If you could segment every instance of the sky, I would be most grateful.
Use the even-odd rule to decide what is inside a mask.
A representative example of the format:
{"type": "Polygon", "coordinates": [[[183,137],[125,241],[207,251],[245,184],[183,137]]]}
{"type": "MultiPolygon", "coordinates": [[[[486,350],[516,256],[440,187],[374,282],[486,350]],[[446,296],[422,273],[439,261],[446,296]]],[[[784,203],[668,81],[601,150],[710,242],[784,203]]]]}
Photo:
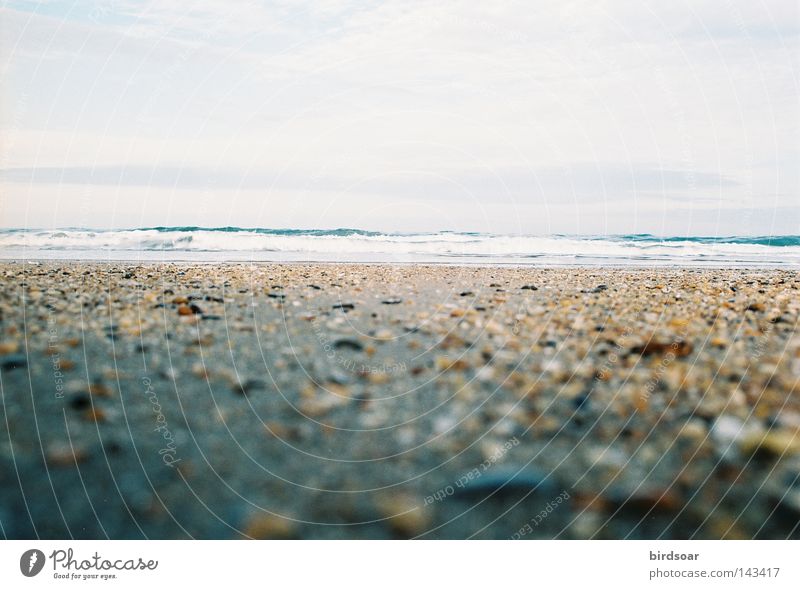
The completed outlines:
{"type": "Polygon", "coordinates": [[[489,2],[434,0],[397,2],[202,0],[34,2],[0,1],[0,226],[122,228],[150,226],[229,226],[287,228],[358,228],[385,231],[472,231],[537,234],[777,235],[800,233],[800,4],[794,0],[489,2]]]}

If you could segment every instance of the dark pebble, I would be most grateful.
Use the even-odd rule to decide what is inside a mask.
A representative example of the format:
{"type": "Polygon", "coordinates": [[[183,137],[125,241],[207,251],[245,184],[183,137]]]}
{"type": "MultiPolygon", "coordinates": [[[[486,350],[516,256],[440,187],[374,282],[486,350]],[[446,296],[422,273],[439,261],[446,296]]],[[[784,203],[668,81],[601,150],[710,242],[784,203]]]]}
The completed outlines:
{"type": "Polygon", "coordinates": [[[220,320],[223,318],[219,315],[217,315],[203,314],[202,319],[205,320],[220,320]]]}
{"type": "Polygon", "coordinates": [[[356,340],[352,339],[340,339],[335,341],[333,345],[335,349],[347,349],[355,351],[359,351],[363,350],[363,345],[356,340]]]}
{"type": "Polygon", "coordinates": [[[265,386],[264,382],[258,379],[247,379],[247,380],[234,386],[233,391],[241,395],[246,395],[253,391],[258,390],[264,390],[265,386]]]}
{"type": "Polygon", "coordinates": [[[460,293],[460,296],[464,297],[467,296],[474,296],[474,293],[471,291],[465,291],[460,293]]]}
{"type": "Polygon", "coordinates": [[[348,373],[344,371],[340,370],[334,368],[329,375],[327,379],[329,383],[336,385],[346,385],[350,383],[352,379],[348,373]]]}
{"type": "Polygon", "coordinates": [[[678,357],[683,357],[689,355],[693,350],[693,346],[690,342],[682,341],[678,341],[667,343],[650,340],[644,345],[631,348],[631,352],[645,356],[657,354],[664,354],[671,353],[678,357]]]}
{"type": "Polygon", "coordinates": [[[117,441],[113,441],[103,445],[104,450],[109,454],[114,455],[118,455],[122,453],[123,449],[121,445],[117,441]]]}
{"type": "Polygon", "coordinates": [[[355,396],[353,399],[354,403],[361,409],[366,409],[370,404],[371,396],[368,392],[364,392],[355,396]]]}
{"type": "Polygon", "coordinates": [[[585,393],[576,396],[573,400],[573,404],[576,411],[579,411],[585,408],[588,408],[589,395],[585,393]]]}
{"type": "Polygon", "coordinates": [[[350,303],[342,303],[340,304],[336,304],[331,307],[334,309],[349,310],[353,310],[355,307],[355,305],[350,303]]]}
{"type": "Polygon", "coordinates": [[[559,491],[558,486],[553,477],[544,472],[534,468],[528,467],[521,470],[509,468],[499,468],[464,483],[459,489],[458,494],[469,497],[484,497],[490,495],[494,498],[501,499],[511,496],[536,492],[548,495],[556,495],[559,491]]]}
{"type": "Polygon", "coordinates": [[[91,401],[89,395],[85,393],[78,393],[72,397],[69,403],[72,408],[76,410],[83,410],[89,408],[91,405],[91,401]]]}
{"type": "Polygon", "coordinates": [[[27,359],[25,355],[19,354],[10,354],[8,355],[0,356],[0,367],[4,370],[12,370],[10,369],[25,367],[27,364],[27,359]]]}
{"type": "Polygon", "coordinates": [[[636,517],[651,516],[661,513],[669,513],[679,511],[686,503],[680,498],[675,490],[669,489],[639,489],[630,494],[622,491],[612,491],[605,498],[611,508],[614,512],[636,517]]]}
{"type": "Polygon", "coordinates": [[[189,307],[193,314],[198,314],[202,315],[203,313],[202,309],[199,306],[195,304],[191,304],[190,307],[189,307]]]}
{"type": "Polygon", "coordinates": [[[397,298],[391,298],[382,301],[382,304],[387,305],[396,305],[401,303],[403,299],[397,298]]]}
{"type": "Polygon", "coordinates": [[[538,290],[538,287],[534,285],[525,285],[520,288],[523,290],[530,290],[534,291],[538,290]]]}

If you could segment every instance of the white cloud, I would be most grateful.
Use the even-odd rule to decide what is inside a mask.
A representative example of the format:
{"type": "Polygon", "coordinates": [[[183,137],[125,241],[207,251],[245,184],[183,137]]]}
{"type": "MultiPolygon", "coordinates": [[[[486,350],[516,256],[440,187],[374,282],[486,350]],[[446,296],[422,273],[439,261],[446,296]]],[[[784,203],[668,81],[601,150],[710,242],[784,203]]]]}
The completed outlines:
{"type": "MultiPolygon", "coordinates": [[[[513,200],[528,216],[518,220],[524,229],[541,230],[534,212],[543,199],[556,206],[545,228],[563,232],[575,227],[574,215],[609,215],[604,224],[620,232],[649,231],[655,226],[680,229],[693,220],[678,209],[748,208],[762,202],[792,207],[798,195],[798,16],[795,2],[662,3],[618,2],[495,2],[485,5],[469,2],[217,2],[78,3],[67,13],[34,14],[20,6],[4,11],[3,62],[9,84],[4,86],[3,133],[3,168],[51,168],[71,170],[95,166],[156,170],[155,178],[177,168],[222,170],[223,177],[251,184],[253,176],[282,178],[268,197],[251,186],[236,200],[251,209],[301,193],[312,177],[316,205],[325,208],[325,194],[338,210],[362,208],[364,195],[341,194],[340,186],[369,186],[371,198],[403,204],[440,196],[423,179],[437,177],[464,189],[479,198],[482,208],[497,226],[509,212],[492,193],[491,186],[513,186],[513,200]],[[648,191],[616,186],[609,179],[628,168],[636,180],[644,170],[663,170],[731,180],[706,187],[673,185],[648,191]],[[637,214],[609,214],[611,204],[623,201],[637,214]],[[563,182],[547,181],[548,170],[566,170],[563,182]],[[670,217],[654,198],[674,208],[670,217]]],[[[5,195],[24,188],[31,198],[47,200],[46,189],[8,180],[1,186],[5,195]]],[[[173,196],[183,203],[202,174],[186,176],[173,196]]],[[[0,220],[7,225],[32,221],[17,209],[0,220]]],[[[410,231],[425,222],[404,214],[410,231]]],[[[101,206],[91,224],[108,223],[101,206]]],[[[383,222],[378,212],[364,224],[383,222]]],[[[476,220],[463,211],[464,227],[476,220]]],[[[770,232],[767,224],[751,232],[770,232]]],[[[720,219],[734,229],[736,220],[720,219]]]]}

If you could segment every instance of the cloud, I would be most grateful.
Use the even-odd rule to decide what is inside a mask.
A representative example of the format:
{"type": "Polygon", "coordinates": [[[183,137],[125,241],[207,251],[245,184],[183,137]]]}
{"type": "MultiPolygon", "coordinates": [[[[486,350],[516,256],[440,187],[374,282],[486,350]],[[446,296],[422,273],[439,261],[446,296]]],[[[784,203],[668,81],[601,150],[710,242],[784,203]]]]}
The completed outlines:
{"type": "MultiPolygon", "coordinates": [[[[335,198],[354,193],[387,199],[476,200],[491,214],[503,215],[498,202],[577,202],[584,212],[617,203],[640,206],[646,201],[747,208],[767,199],[776,206],[790,205],[800,189],[798,173],[798,23],[796,2],[729,2],[722,11],[718,3],[598,2],[494,2],[489,5],[445,0],[392,2],[147,2],[89,0],[65,4],[7,3],[2,15],[3,110],[0,116],[0,188],[7,192],[31,181],[38,186],[120,186],[175,190],[240,190],[253,193],[247,203],[254,204],[259,191],[287,194],[305,190],[335,198]]],[[[682,224],[686,219],[660,219],[655,209],[648,222],[682,224]]],[[[552,224],[571,224],[570,211],[552,224]]]]}
{"type": "Polygon", "coordinates": [[[422,191],[431,198],[463,198],[466,192],[488,199],[499,193],[513,194],[517,197],[539,193],[570,194],[581,197],[600,198],[611,195],[616,199],[638,194],[671,192],[691,197],[696,189],[720,189],[739,186],[737,181],[713,172],[662,169],[655,166],[634,166],[622,163],[600,164],[575,163],[570,165],[532,169],[510,168],[489,169],[446,175],[430,170],[406,170],[362,179],[324,174],[311,177],[261,169],[214,168],[187,166],[155,166],[119,165],[10,168],[0,169],[0,181],[20,183],[158,187],[190,190],[227,188],[247,190],[290,189],[295,190],[312,187],[332,191],[355,191],[413,196],[422,191]]]}

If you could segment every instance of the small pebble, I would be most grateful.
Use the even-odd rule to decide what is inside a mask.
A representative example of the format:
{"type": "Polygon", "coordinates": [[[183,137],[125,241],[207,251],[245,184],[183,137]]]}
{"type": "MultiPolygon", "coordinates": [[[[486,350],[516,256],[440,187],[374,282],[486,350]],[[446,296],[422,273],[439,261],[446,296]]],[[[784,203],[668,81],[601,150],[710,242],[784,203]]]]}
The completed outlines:
{"type": "Polygon", "coordinates": [[[27,357],[22,354],[9,354],[0,356],[0,368],[4,370],[12,370],[12,369],[25,367],[27,364],[27,357]]]}
{"type": "Polygon", "coordinates": [[[71,447],[67,444],[58,444],[48,448],[46,452],[46,460],[49,465],[59,467],[73,466],[78,463],[84,462],[88,456],[87,452],[84,448],[78,447],[71,447]]]}
{"type": "Polygon", "coordinates": [[[386,519],[386,524],[397,537],[405,539],[413,538],[426,531],[430,524],[430,517],[429,510],[424,505],[424,499],[401,493],[388,496],[378,502],[378,510],[382,517],[386,519]]]}
{"type": "Polygon", "coordinates": [[[335,349],[340,350],[346,349],[347,350],[357,351],[361,351],[365,348],[360,342],[354,339],[350,338],[342,338],[334,341],[333,345],[335,349]]]}
{"type": "Polygon", "coordinates": [[[296,539],[298,536],[295,522],[283,517],[267,513],[259,513],[252,516],[246,523],[243,530],[243,534],[249,538],[261,540],[283,540],[296,539]]]}

